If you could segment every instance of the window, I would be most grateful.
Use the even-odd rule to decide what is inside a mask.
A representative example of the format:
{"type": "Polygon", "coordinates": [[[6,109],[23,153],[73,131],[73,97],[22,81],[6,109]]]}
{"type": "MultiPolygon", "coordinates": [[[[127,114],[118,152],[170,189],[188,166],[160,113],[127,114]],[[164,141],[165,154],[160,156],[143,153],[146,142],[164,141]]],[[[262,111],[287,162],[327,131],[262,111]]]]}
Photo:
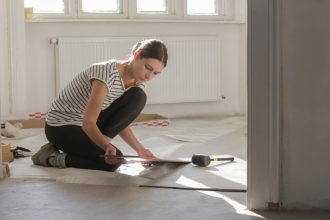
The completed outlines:
{"type": "Polygon", "coordinates": [[[74,1],[78,1],[77,14],[78,17],[84,18],[88,17],[93,18],[123,18],[127,17],[127,12],[123,9],[126,8],[126,0],[76,0],[74,1]]]}
{"type": "Polygon", "coordinates": [[[137,2],[136,12],[140,14],[150,13],[151,14],[167,14],[169,13],[168,6],[168,2],[165,0],[137,0],[136,4],[137,2]]]}
{"type": "Polygon", "coordinates": [[[174,10],[179,7],[180,1],[182,4],[183,0],[177,1],[179,0],[132,0],[130,6],[129,5],[131,19],[132,18],[146,18],[167,19],[173,19],[175,18],[180,19],[180,14],[174,12],[178,12],[178,10],[174,10]]]}
{"type": "Polygon", "coordinates": [[[135,19],[145,18],[166,19],[177,19],[181,20],[186,19],[199,19],[222,20],[233,20],[234,18],[235,7],[241,7],[238,5],[245,1],[223,0],[25,0],[24,3],[25,7],[33,7],[34,15],[35,18],[72,18],[76,19],[91,18],[112,18],[135,19]]]}
{"type": "Polygon", "coordinates": [[[212,0],[202,0],[204,1],[196,0],[187,0],[187,14],[190,15],[218,15],[218,7],[217,3],[220,1],[212,0]]]}
{"type": "Polygon", "coordinates": [[[117,0],[82,0],[81,3],[81,8],[82,12],[89,13],[121,13],[121,6],[119,1],[117,0]]]}
{"type": "Polygon", "coordinates": [[[37,18],[65,18],[73,15],[69,14],[72,13],[69,9],[73,8],[73,6],[74,2],[70,0],[24,0],[24,7],[29,8],[33,8],[34,17],[37,18]]]}
{"type": "Polygon", "coordinates": [[[63,0],[48,0],[44,1],[32,0],[25,0],[24,3],[24,7],[29,7],[33,8],[34,13],[41,14],[50,14],[57,13],[61,14],[65,13],[65,4],[63,0]]]}

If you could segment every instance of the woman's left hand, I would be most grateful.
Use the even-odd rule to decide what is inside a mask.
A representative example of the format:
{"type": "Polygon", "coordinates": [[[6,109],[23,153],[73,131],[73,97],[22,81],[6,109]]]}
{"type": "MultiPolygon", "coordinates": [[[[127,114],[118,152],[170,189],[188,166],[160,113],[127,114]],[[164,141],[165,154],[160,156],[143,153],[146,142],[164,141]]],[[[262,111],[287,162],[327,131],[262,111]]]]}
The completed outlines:
{"type": "Polygon", "coordinates": [[[142,149],[137,152],[139,156],[139,157],[149,159],[156,159],[156,158],[153,154],[149,149],[144,148],[142,149]]]}
{"type": "MultiPolygon", "coordinates": [[[[154,160],[152,159],[157,159],[149,149],[146,149],[144,148],[142,149],[137,152],[139,156],[140,157],[145,159],[149,159],[154,160]]],[[[143,161],[141,162],[144,167],[147,168],[151,167],[157,163],[158,162],[147,161],[143,161]]]]}

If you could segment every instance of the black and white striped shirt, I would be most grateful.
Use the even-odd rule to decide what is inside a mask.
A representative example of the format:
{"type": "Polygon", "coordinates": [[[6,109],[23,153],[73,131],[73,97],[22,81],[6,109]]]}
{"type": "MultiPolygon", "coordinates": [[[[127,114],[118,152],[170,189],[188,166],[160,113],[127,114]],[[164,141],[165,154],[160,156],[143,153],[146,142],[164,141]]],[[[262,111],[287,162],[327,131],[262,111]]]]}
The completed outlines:
{"type": "MultiPolygon", "coordinates": [[[[82,126],[82,123],[85,109],[91,93],[92,85],[92,79],[96,79],[106,84],[108,88],[108,93],[102,105],[102,110],[103,110],[110,106],[112,102],[121,96],[125,92],[125,88],[121,76],[120,76],[116,66],[116,60],[112,60],[94,64],[73,78],[69,83],[59,94],[53,102],[47,116],[46,120],[47,124],[52,126],[71,125],[75,125],[82,126]]],[[[138,87],[144,88],[143,83],[138,87]]]]}

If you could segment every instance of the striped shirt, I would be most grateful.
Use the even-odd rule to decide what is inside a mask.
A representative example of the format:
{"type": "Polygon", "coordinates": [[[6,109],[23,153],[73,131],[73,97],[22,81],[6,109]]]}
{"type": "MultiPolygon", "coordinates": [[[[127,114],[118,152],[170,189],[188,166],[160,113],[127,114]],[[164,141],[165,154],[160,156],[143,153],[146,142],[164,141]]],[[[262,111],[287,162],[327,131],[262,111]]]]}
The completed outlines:
{"type": "MultiPolygon", "coordinates": [[[[106,109],[109,106],[126,91],[123,81],[116,67],[118,61],[114,60],[113,60],[103,62],[94,64],[74,77],[69,83],[59,94],[52,103],[46,119],[47,124],[52,126],[75,125],[82,126],[85,109],[91,94],[92,86],[92,80],[96,79],[106,84],[108,92],[102,105],[102,110],[106,109]]],[[[138,86],[144,89],[144,83],[138,86]]]]}

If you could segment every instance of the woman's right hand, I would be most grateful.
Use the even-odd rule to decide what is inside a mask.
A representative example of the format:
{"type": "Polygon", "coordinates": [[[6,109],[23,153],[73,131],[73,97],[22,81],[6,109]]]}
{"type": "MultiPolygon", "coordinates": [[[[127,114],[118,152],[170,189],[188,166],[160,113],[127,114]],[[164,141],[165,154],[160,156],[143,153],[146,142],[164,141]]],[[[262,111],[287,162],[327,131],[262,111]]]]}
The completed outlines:
{"type": "Polygon", "coordinates": [[[105,151],[105,159],[106,163],[111,164],[109,165],[118,163],[123,159],[119,159],[115,157],[116,155],[116,148],[111,145],[112,146],[108,146],[105,151]]]}

